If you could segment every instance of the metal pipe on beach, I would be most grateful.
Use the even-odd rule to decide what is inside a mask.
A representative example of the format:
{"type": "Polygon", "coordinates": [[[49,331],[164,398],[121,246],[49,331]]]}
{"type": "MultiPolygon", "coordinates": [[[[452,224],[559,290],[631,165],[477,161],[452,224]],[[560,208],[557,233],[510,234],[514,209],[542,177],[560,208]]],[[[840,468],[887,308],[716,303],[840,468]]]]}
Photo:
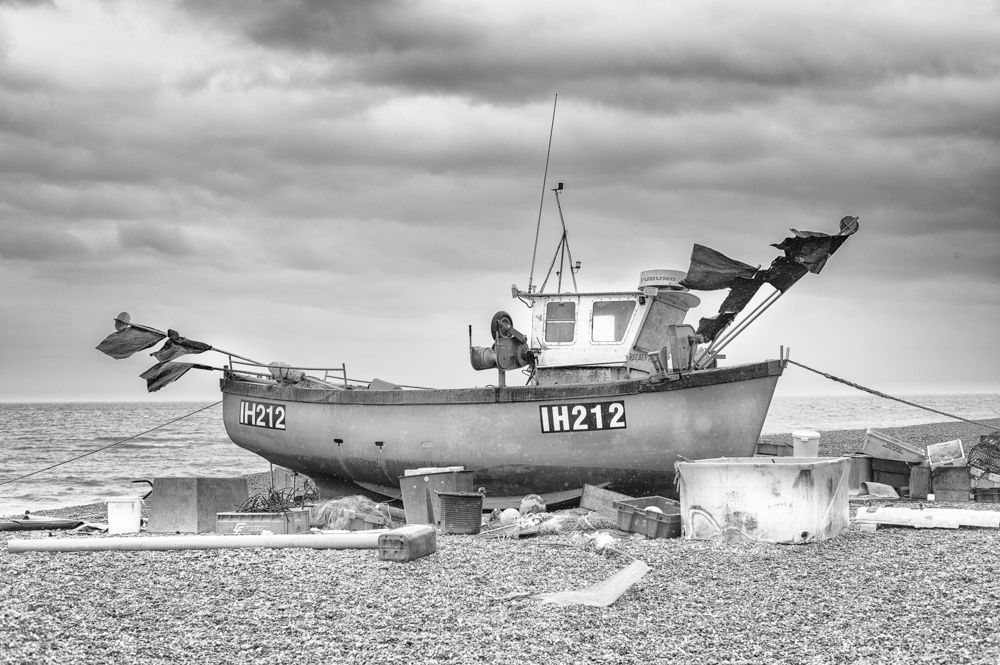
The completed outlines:
{"type": "Polygon", "coordinates": [[[152,537],[71,538],[15,539],[8,541],[8,551],[12,553],[39,552],[129,551],[206,550],[252,548],[378,549],[379,536],[387,531],[372,531],[330,534],[229,535],[191,535],[152,537]]]}

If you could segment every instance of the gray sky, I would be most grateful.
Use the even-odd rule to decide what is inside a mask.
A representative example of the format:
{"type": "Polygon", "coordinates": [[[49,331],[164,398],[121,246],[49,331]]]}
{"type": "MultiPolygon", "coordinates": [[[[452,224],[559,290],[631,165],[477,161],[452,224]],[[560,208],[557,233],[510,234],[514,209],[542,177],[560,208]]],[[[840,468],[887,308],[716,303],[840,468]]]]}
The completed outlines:
{"type": "MultiPolygon", "coordinates": [[[[643,268],[686,268],[693,243],[703,243],[746,263],[768,265],[789,227],[834,233],[842,215],[859,215],[862,227],[817,275],[807,275],[726,351],[728,364],[777,357],[780,344],[791,346],[793,359],[889,393],[1000,392],[1000,5],[996,2],[475,2],[106,2],[0,2],[0,363],[0,401],[148,399],[138,374],[155,361],[144,353],[116,362],[93,349],[123,309],[135,320],[261,360],[314,366],[346,363],[351,376],[441,387],[492,384],[495,374],[469,368],[466,325],[473,324],[476,344],[487,344],[491,314],[506,308],[524,331],[529,311],[510,297],[510,284],[527,287],[554,95],[559,93],[548,185],[567,183],[562,199],[581,290],[633,289],[643,268]]],[[[216,399],[217,376],[193,371],[149,399],[216,399]]],[[[545,200],[535,278],[539,284],[558,241],[559,219],[551,194],[545,200]]],[[[838,385],[790,367],[778,387],[782,393],[838,393],[838,385]]],[[[711,315],[725,292],[715,292],[692,317],[711,315]]],[[[206,353],[187,359],[220,364],[206,353]]]]}

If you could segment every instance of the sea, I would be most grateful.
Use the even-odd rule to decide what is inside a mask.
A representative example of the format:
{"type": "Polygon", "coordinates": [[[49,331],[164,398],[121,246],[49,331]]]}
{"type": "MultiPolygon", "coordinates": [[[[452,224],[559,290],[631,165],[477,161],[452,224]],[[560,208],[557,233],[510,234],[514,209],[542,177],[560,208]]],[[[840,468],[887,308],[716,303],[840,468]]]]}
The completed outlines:
{"type": "MultiPolygon", "coordinates": [[[[230,443],[222,423],[221,404],[181,402],[141,402],[109,403],[0,403],[0,516],[20,515],[29,512],[144,495],[151,487],[143,481],[172,476],[235,476],[269,470],[269,462],[230,443]]],[[[762,433],[779,434],[802,429],[826,430],[880,428],[948,421],[948,417],[882,398],[866,394],[843,396],[774,396],[762,433]]],[[[1000,394],[900,395],[913,403],[974,420],[1000,418],[1000,394]]]]}

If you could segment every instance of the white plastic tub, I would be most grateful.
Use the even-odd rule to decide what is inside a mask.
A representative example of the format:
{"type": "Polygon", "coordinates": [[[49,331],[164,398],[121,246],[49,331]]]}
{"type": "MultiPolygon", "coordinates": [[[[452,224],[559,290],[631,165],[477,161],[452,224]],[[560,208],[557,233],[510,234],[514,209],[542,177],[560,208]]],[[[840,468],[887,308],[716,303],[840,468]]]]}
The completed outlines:
{"type": "Polygon", "coordinates": [[[745,541],[780,543],[805,543],[827,540],[847,531],[850,525],[849,496],[850,459],[846,458],[784,457],[765,458],[749,457],[745,458],[719,458],[676,463],[681,506],[681,534],[683,538],[726,542],[745,541]]]}
{"type": "Polygon", "coordinates": [[[141,526],[141,512],[142,500],[137,497],[133,498],[116,498],[107,500],[108,534],[139,533],[141,526]]]}

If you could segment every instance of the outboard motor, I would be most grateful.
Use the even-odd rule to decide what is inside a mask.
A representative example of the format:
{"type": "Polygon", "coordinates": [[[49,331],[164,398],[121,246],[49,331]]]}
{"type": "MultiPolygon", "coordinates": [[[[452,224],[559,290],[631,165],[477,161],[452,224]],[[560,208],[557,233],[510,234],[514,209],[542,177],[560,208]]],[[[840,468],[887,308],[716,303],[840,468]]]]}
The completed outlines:
{"type": "Polygon", "coordinates": [[[491,347],[471,346],[471,326],[469,327],[470,343],[470,361],[473,368],[477,370],[482,370],[494,368],[504,371],[515,369],[526,366],[534,362],[535,354],[529,347],[525,335],[518,331],[513,326],[511,317],[506,311],[499,311],[493,317],[490,328],[494,343],[491,347]]]}

